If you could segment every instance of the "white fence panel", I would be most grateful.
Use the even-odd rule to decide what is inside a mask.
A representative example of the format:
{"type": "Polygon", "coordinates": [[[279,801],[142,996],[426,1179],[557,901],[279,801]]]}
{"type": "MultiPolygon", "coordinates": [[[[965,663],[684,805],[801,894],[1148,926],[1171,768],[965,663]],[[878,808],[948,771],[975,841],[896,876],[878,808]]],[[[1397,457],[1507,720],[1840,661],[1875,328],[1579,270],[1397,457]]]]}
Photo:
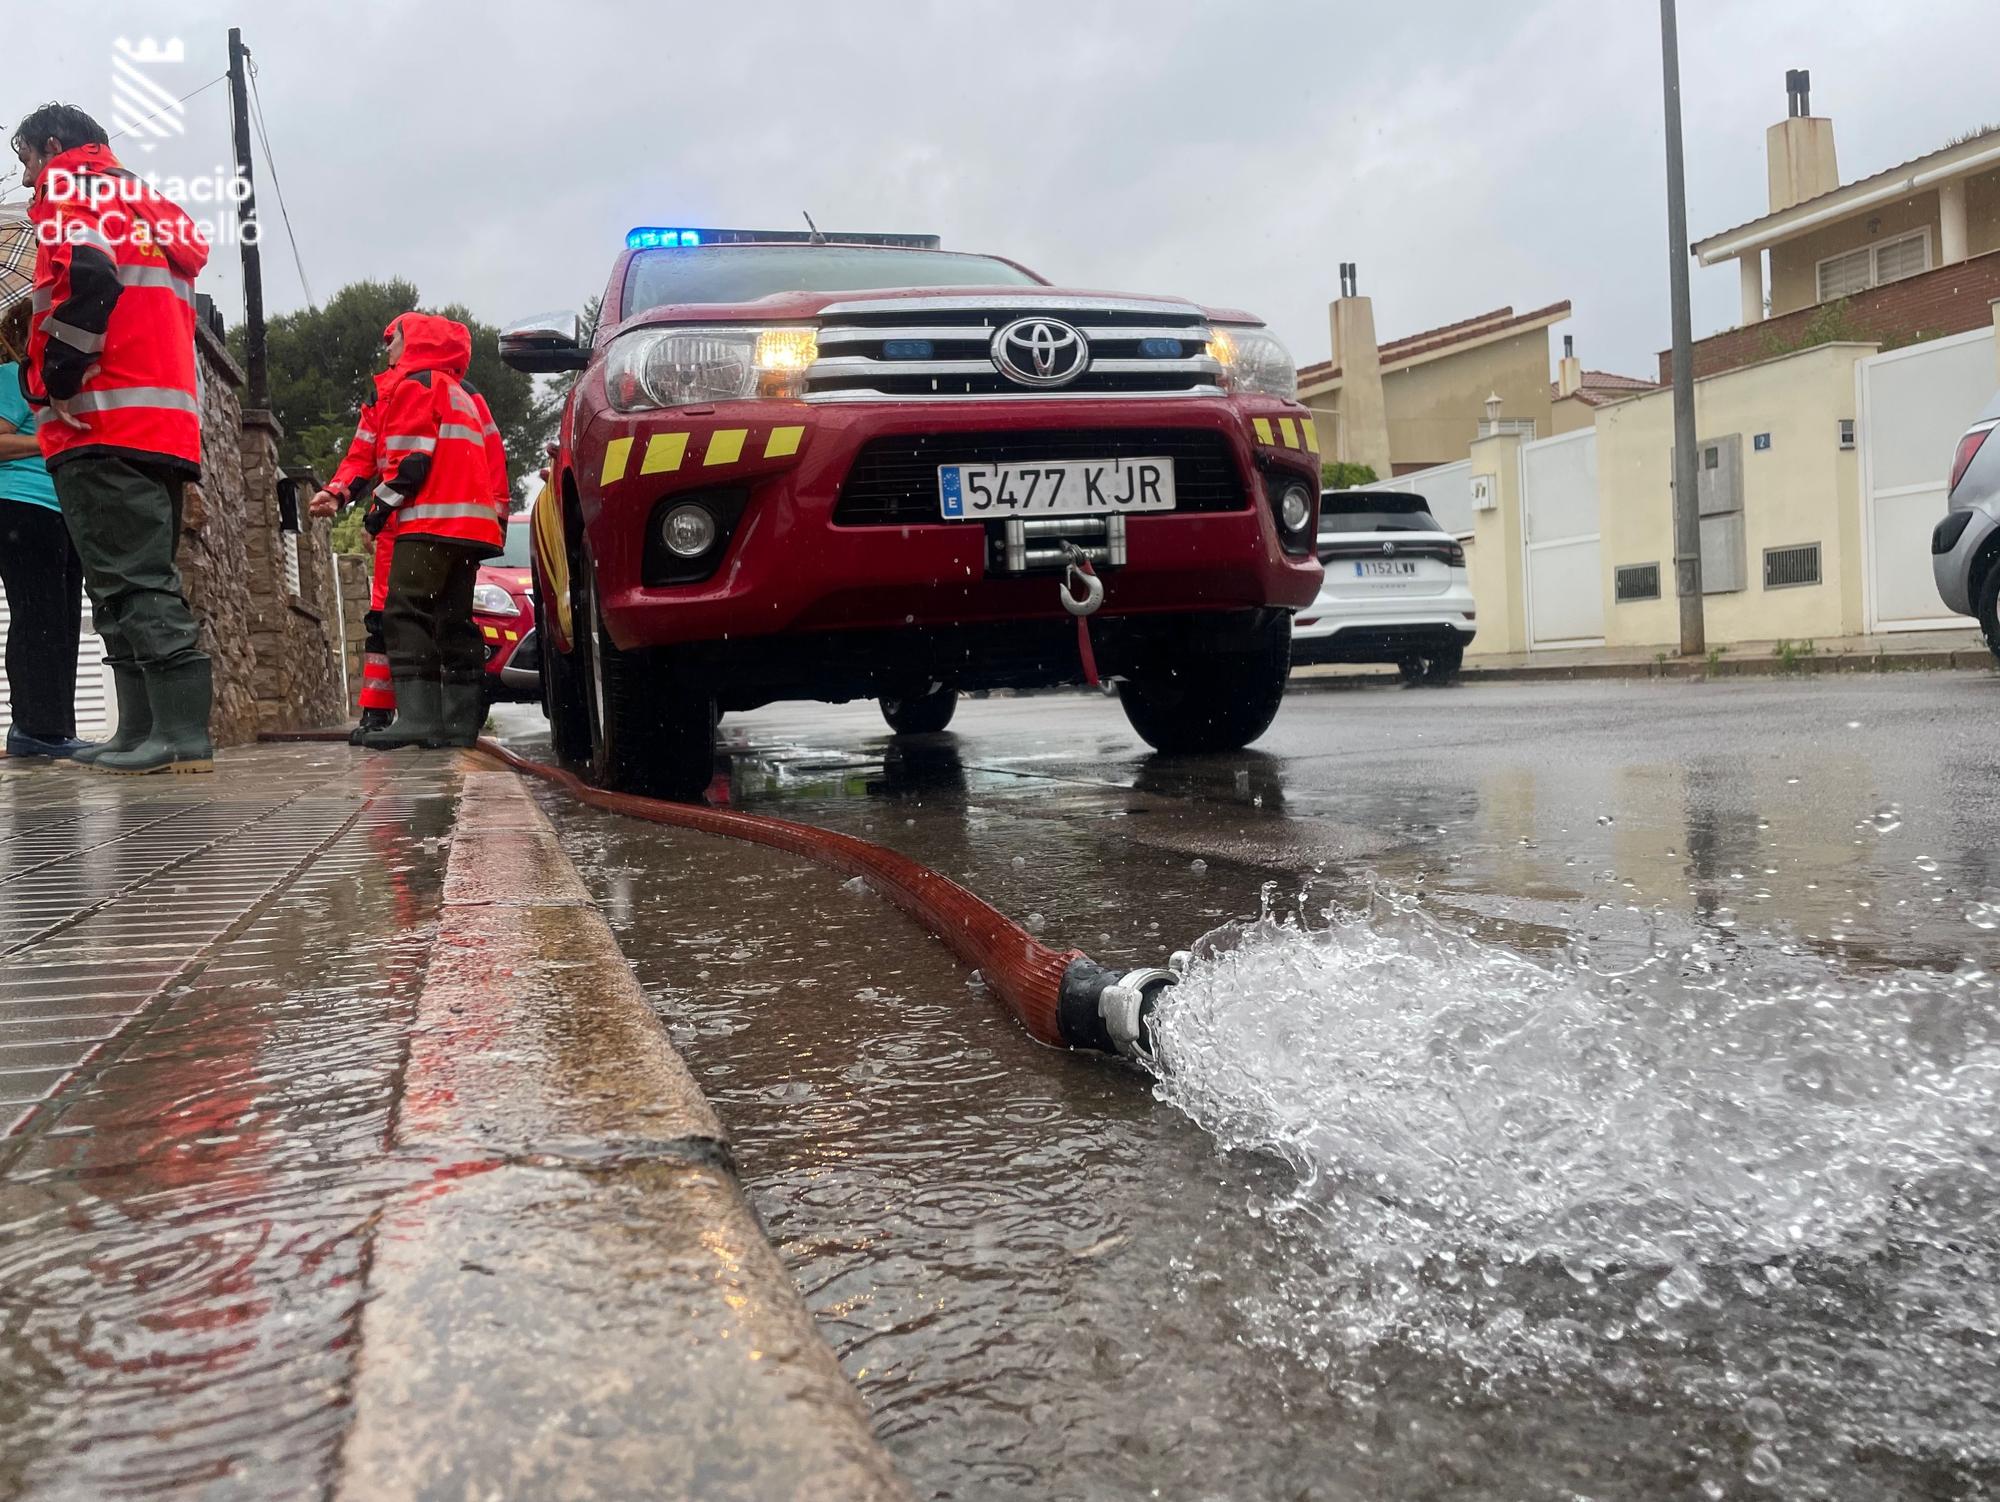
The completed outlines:
{"type": "Polygon", "coordinates": [[[1597,474],[1596,434],[1594,428],[1522,445],[1520,452],[1529,648],[1601,645],[1604,637],[1604,593],[1601,563],[1601,526],[1597,474]]]}
{"type": "Polygon", "coordinates": [[[1994,333],[1984,329],[1876,355],[1856,364],[1866,623],[1870,632],[1965,626],[1965,619],[1948,613],[1936,593],[1929,551],[1930,532],[1945,512],[1949,466],[1960,435],[1993,395],[1996,382],[1994,333]]]}

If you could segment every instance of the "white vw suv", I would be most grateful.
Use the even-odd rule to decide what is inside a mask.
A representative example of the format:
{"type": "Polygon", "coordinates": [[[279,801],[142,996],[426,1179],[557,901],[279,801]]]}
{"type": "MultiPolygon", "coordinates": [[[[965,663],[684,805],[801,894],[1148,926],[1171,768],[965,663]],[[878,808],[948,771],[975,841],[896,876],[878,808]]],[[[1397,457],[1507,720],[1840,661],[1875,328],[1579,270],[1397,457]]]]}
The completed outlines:
{"type": "Polygon", "coordinates": [[[1322,497],[1317,545],[1326,578],[1316,602],[1299,613],[1294,625],[1293,664],[1395,662],[1407,682],[1447,683],[1459,672],[1466,647],[1476,633],[1476,614],[1462,545],[1436,521],[1420,495],[1383,492],[1324,491],[1322,497]]]}

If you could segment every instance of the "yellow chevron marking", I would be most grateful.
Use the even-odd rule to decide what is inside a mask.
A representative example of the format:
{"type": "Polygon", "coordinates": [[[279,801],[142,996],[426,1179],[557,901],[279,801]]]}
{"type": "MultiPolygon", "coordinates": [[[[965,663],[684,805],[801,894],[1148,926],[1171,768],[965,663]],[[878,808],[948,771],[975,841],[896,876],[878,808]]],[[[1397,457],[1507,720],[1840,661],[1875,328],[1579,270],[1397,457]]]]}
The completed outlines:
{"type": "Polygon", "coordinates": [[[671,433],[655,433],[649,440],[640,470],[641,476],[676,471],[681,467],[688,445],[690,435],[685,432],[671,433]]]}
{"type": "Polygon", "coordinates": [[[1315,419],[1308,418],[1300,420],[1306,447],[1315,454],[1319,454],[1319,445],[1315,419]]]}
{"type": "Polygon", "coordinates": [[[1294,420],[1290,418],[1280,418],[1278,425],[1280,434],[1285,445],[1290,448],[1295,448],[1299,447],[1297,432],[1294,420]]]}
{"type": "Polygon", "coordinates": [[[519,641],[519,637],[517,632],[513,630],[506,630],[504,633],[505,640],[511,643],[519,641]]]}
{"type": "Polygon", "coordinates": [[[622,479],[626,472],[630,452],[634,440],[628,436],[609,441],[606,447],[604,464],[600,479],[600,485],[608,485],[622,479]]]}
{"type": "Polygon", "coordinates": [[[1257,417],[1252,420],[1256,437],[1259,442],[1268,445],[1274,441],[1271,423],[1267,418],[1257,417]]]}
{"type": "Polygon", "coordinates": [[[802,425],[773,427],[768,437],[763,457],[767,459],[796,455],[800,447],[804,430],[802,425]]]}
{"type": "Polygon", "coordinates": [[[747,429],[716,430],[710,434],[703,462],[705,467],[730,464],[739,460],[748,433],[747,429]]]}
{"type": "Polygon", "coordinates": [[[497,639],[497,629],[489,625],[481,628],[484,636],[489,639],[497,639]]]}

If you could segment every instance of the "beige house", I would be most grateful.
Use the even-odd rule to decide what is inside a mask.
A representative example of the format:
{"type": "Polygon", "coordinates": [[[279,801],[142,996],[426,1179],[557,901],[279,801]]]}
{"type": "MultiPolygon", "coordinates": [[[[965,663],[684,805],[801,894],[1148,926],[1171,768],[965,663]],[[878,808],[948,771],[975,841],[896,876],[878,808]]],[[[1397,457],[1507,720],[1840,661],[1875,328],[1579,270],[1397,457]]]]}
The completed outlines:
{"type": "Polygon", "coordinates": [[[1568,300],[1518,315],[1511,306],[1377,345],[1371,299],[1348,292],[1329,306],[1333,358],[1299,369],[1299,399],[1314,410],[1325,459],[1365,464],[1385,478],[1461,459],[1479,433],[1484,403],[1497,392],[1508,421],[1526,435],[1550,433],[1555,392],[1549,382],[1548,328],[1571,315],[1568,300]]]}
{"type": "MultiPolygon", "coordinates": [[[[1765,133],[1769,212],[1757,219],[1708,236],[1691,247],[1701,266],[1736,265],[1742,293],[1740,326],[1696,344],[1694,369],[1698,376],[1759,360],[1805,342],[1815,317],[1841,303],[1835,333],[1895,345],[1980,329],[1989,323],[1989,305],[2000,293],[2000,127],[1977,132],[1924,155],[1843,184],[1839,175],[1832,119],[1810,114],[1808,73],[1798,69],[1787,75],[1789,114],[1765,133]]],[[[1662,380],[1670,371],[1662,355],[1662,380]]]]}

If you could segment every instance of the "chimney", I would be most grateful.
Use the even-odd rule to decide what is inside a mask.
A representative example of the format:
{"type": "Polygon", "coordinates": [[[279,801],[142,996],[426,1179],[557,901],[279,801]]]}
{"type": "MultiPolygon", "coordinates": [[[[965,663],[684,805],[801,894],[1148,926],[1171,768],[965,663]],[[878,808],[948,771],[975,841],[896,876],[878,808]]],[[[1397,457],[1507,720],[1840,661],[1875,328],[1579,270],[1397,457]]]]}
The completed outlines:
{"type": "Polygon", "coordinates": [[[1769,212],[1776,213],[1839,187],[1832,120],[1810,115],[1810,73],[1803,69],[1787,70],[1787,117],[1767,130],[1769,212]]]}
{"type": "Polygon", "coordinates": [[[1385,398],[1371,300],[1358,294],[1358,275],[1355,263],[1339,263],[1341,297],[1328,307],[1333,362],[1341,374],[1340,414],[1331,458],[1366,465],[1384,479],[1393,472],[1389,447],[1385,398]]]}
{"type": "Polygon", "coordinates": [[[1575,356],[1573,335],[1564,335],[1563,340],[1563,355],[1558,366],[1557,399],[1574,396],[1582,387],[1582,368],[1580,360],[1575,356]]]}

